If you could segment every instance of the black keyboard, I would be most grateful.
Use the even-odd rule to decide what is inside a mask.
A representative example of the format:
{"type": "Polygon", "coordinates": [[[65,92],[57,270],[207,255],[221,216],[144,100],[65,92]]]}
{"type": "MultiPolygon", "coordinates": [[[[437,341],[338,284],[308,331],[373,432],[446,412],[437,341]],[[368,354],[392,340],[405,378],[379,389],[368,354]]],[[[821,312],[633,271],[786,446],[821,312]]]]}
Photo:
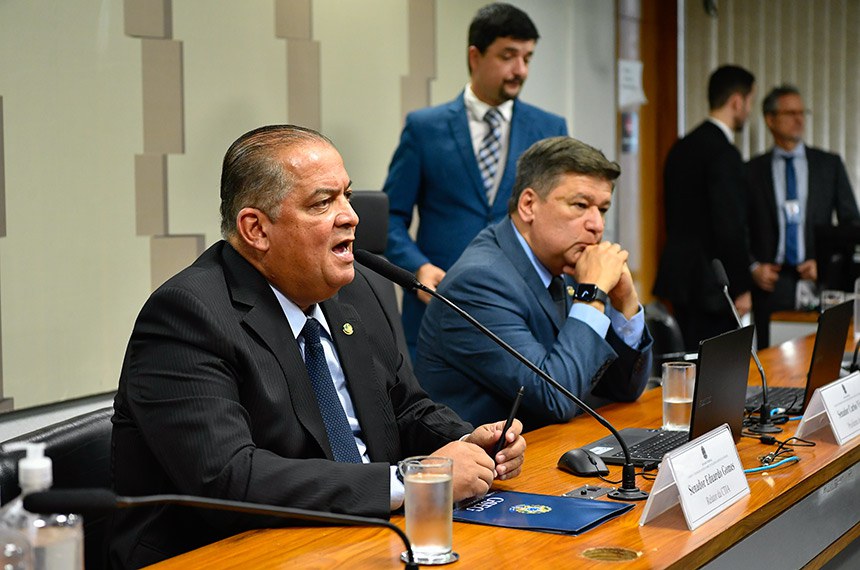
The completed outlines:
{"type": "MultiPolygon", "coordinates": [[[[803,407],[803,403],[805,396],[805,390],[800,388],[792,387],[772,387],[768,389],[768,398],[770,406],[777,408],[782,408],[791,413],[800,413],[803,407]]],[[[745,406],[748,410],[756,410],[762,405],[762,397],[760,389],[754,396],[747,398],[745,406]]]]}
{"type": "MultiPolygon", "coordinates": [[[[666,453],[675,449],[686,443],[689,439],[689,433],[685,431],[658,431],[651,437],[629,447],[630,455],[639,462],[659,462],[666,453]]],[[[614,454],[615,457],[623,457],[623,451],[614,454]]]]}

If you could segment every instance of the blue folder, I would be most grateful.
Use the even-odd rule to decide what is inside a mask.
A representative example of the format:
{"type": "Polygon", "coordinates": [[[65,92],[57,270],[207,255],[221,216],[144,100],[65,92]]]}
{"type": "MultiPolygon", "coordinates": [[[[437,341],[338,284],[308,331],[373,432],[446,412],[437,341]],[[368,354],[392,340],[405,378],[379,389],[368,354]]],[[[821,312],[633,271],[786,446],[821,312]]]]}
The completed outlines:
{"type": "Polygon", "coordinates": [[[577,535],[626,512],[633,508],[633,504],[597,500],[505,491],[490,493],[481,498],[455,508],[453,515],[454,521],[554,533],[577,535]]]}

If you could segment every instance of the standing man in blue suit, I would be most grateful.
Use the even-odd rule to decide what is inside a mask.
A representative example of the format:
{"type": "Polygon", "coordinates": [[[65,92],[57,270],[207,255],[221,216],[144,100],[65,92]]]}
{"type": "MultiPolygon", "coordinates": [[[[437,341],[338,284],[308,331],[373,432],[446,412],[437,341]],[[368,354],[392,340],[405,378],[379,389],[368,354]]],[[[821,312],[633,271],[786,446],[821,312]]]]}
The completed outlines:
{"type": "MultiPolygon", "coordinates": [[[[522,155],[508,208],[510,216],[482,231],[448,272],[438,289],[572,392],[596,405],[610,400],[633,401],[643,392],[651,367],[651,338],[644,325],[643,311],[626,262],[629,254],[618,245],[602,241],[605,215],[611,204],[614,181],[621,174],[617,163],[608,161],[600,151],[569,137],[556,137],[536,142],[522,155]]],[[[423,387],[438,401],[443,402],[472,422],[506,413],[520,386],[526,386],[518,417],[527,430],[570,419],[579,411],[571,402],[436,299],[430,303],[419,333],[416,372],[423,387]]]]}
{"type": "MultiPolygon", "coordinates": [[[[480,9],[470,25],[468,55],[470,82],[455,100],[438,106],[409,113],[383,189],[389,197],[390,217],[387,257],[394,263],[414,273],[421,282],[434,288],[473,238],[486,226],[504,217],[514,178],[517,158],[535,141],[548,137],[568,134],[564,119],[518,100],[539,35],[534,24],[526,13],[508,4],[494,3],[480,9]],[[416,241],[408,234],[416,205],[420,220],[416,241]]],[[[413,356],[419,327],[429,295],[404,294],[403,320],[407,343],[413,356]]]]}

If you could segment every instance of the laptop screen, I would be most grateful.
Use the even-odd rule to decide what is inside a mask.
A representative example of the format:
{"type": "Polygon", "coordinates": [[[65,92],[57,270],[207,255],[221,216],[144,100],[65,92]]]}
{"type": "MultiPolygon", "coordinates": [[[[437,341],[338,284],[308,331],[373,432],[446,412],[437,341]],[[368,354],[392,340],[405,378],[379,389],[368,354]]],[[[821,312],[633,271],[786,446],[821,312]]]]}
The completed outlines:
{"type": "Polygon", "coordinates": [[[749,375],[753,334],[753,326],[749,325],[740,329],[727,332],[715,337],[702,341],[700,345],[693,408],[691,415],[690,439],[696,438],[725,423],[729,424],[736,442],[740,439],[743,422],[746,391],[749,375]]]}
{"type": "Polygon", "coordinates": [[[803,410],[804,412],[815,390],[839,378],[840,369],[849,327],[852,316],[853,301],[847,301],[824,311],[819,317],[812,358],[809,369],[803,410]]]}

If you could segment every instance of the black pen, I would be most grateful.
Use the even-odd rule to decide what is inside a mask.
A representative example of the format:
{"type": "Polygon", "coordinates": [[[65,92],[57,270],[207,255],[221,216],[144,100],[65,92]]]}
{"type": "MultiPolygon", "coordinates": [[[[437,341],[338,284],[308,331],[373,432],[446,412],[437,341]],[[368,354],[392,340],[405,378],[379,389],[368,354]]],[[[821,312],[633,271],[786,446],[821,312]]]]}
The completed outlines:
{"type": "Polygon", "coordinates": [[[494,451],[491,457],[495,460],[496,455],[501,451],[505,444],[506,433],[510,429],[519,407],[524,391],[524,386],[520,386],[509,415],[504,426],[501,436],[497,443],[494,451]]]}

